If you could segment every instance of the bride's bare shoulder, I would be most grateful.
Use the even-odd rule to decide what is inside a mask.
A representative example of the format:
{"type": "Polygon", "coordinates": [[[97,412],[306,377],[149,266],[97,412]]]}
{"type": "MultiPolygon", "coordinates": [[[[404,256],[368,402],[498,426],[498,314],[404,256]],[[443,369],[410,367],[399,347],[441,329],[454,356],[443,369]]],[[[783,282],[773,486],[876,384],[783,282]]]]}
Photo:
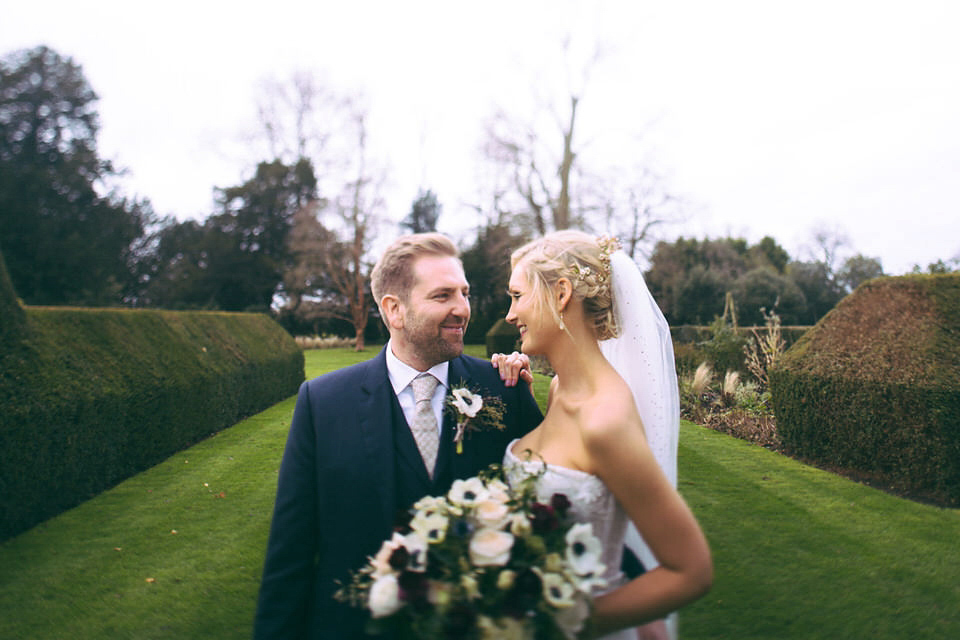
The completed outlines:
{"type": "Polygon", "coordinates": [[[632,395],[628,387],[617,379],[601,386],[596,394],[585,405],[581,414],[581,432],[585,441],[614,439],[623,437],[624,433],[637,428],[640,423],[632,395]]]}

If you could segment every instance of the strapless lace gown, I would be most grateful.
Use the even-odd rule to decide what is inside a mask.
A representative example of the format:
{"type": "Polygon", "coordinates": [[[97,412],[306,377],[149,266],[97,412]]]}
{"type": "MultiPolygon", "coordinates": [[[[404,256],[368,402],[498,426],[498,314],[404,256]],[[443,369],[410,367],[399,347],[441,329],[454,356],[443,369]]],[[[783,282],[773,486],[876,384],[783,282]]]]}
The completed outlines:
{"type": "MultiPolygon", "coordinates": [[[[576,522],[592,523],[594,535],[602,542],[603,552],[602,562],[606,567],[605,577],[608,585],[606,589],[594,592],[595,596],[620,585],[625,579],[620,569],[628,517],[612,493],[599,477],[582,471],[548,464],[537,485],[537,493],[540,500],[547,502],[554,493],[564,493],[572,504],[570,511],[576,522]]],[[[512,453],[515,440],[507,448],[503,463],[507,479],[510,484],[518,482],[526,475],[540,473],[544,467],[543,461],[523,459],[512,453]]],[[[636,631],[628,629],[604,636],[602,640],[627,640],[636,638],[636,631]]]]}

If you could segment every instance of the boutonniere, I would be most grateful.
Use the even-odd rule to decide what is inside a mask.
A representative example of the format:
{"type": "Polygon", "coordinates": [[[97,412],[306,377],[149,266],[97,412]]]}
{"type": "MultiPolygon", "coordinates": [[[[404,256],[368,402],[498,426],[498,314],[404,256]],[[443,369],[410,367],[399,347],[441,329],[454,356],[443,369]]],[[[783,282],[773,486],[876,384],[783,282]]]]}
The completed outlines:
{"type": "Polygon", "coordinates": [[[447,408],[453,412],[456,420],[456,431],[454,437],[457,455],[463,453],[463,441],[467,432],[491,429],[502,430],[504,426],[503,422],[504,406],[503,402],[498,396],[482,396],[479,392],[471,391],[465,384],[451,389],[451,394],[447,401],[447,408]]]}

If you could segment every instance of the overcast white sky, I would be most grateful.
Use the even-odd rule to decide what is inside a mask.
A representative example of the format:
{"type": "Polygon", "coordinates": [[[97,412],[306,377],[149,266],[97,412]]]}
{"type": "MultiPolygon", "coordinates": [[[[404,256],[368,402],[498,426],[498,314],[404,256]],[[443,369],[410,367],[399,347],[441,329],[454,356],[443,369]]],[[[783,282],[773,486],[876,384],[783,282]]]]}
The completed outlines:
{"type": "Polygon", "coordinates": [[[0,54],[43,43],[76,60],[100,98],[101,154],[129,170],[124,190],[150,199],[158,213],[200,219],[211,213],[213,187],[239,184],[258,159],[241,140],[254,128],[257,83],[266,76],[288,77],[295,69],[316,71],[340,91],[363,91],[369,102],[372,142],[390,166],[389,206],[395,220],[406,214],[420,186],[434,189],[445,209],[440,228],[455,234],[475,219],[461,203],[476,200],[477,152],[483,120],[497,105],[523,112],[535,84],[548,91],[546,79],[561,69],[559,40],[567,33],[584,49],[601,41],[608,52],[591,76],[578,117],[591,152],[625,168],[642,161],[667,176],[670,189],[693,203],[688,223],[663,231],[670,237],[739,235],[754,241],[769,234],[797,257],[816,227],[825,225],[848,235],[854,251],[880,258],[887,273],[903,273],[913,266],[960,255],[960,3],[947,0],[724,1],[663,0],[594,2],[495,0],[479,3],[447,1],[180,1],[155,2],[50,0],[6,0],[0,19],[0,54]]]}

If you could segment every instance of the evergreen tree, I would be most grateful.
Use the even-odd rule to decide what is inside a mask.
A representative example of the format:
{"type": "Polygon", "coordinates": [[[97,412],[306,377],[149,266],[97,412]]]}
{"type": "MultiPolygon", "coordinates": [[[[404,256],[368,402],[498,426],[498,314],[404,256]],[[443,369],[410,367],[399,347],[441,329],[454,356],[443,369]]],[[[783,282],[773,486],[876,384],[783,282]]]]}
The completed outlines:
{"type": "Polygon", "coordinates": [[[98,98],[85,79],[79,65],[43,46],[13,53],[0,60],[0,230],[11,280],[24,301],[30,304],[67,304],[100,305],[120,303],[132,281],[137,244],[153,214],[145,202],[132,202],[104,190],[116,174],[111,165],[98,157],[96,141],[100,121],[95,107],[98,98]]]}

